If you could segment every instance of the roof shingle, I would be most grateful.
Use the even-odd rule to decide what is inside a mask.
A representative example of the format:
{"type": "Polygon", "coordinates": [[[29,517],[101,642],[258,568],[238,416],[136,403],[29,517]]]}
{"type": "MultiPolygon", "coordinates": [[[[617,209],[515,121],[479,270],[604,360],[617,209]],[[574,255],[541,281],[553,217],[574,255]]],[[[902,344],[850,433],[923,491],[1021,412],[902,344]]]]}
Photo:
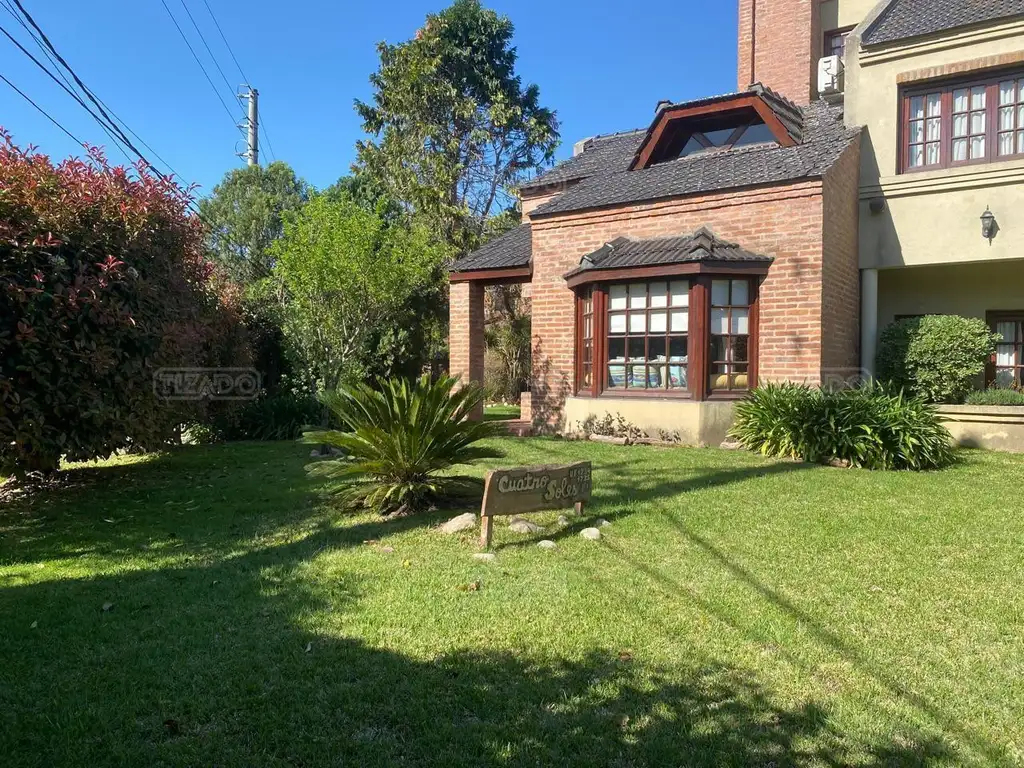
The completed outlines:
{"type": "Polygon", "coordinates": [[[1024,0],[893,0],[862,36],[862,44],[869,45],[892,42],[1020,15],[1024,15],[1024,0]]]}
{"type": "Polygon", "coordinates": [[[634,267],[709,261],[754,262],[771,263],[773,257],[752,253],[735,244],[721,240],[709,229],[703,227],[692,234],[687,235],[639,240],[628,237],[620,237],[606,244],[596,251],[582,257],[579,265],[564,276],[569,278],[585,272],[634,267]]]}
{"type": "Polygon", "coordinates": [[[485,243],[482,247],[458,260],[451,267],[451,272],[465,272],[492,269],[504,269],[529,266],[531,262],[532,250],[532,235],[530,223],[525,223],[485,243]]]}
{"type": "MultiPolygon", "coordinates": [[[[632,156],[625,157],[624,147],[604,153],[601,164],[591,174],[531,213],[532,218],[599,207],[711,192],[742,187],[819,177],[824,174],[858,135],[860,130],[845,128],[841,108],[819,100],[803,108],[802,143],[792,147],[764,144],[698,153],[638,170],[628,171],[632,156]]],[[[638,134],[635,140],[638,144],[643,135],[638,134]]]]}

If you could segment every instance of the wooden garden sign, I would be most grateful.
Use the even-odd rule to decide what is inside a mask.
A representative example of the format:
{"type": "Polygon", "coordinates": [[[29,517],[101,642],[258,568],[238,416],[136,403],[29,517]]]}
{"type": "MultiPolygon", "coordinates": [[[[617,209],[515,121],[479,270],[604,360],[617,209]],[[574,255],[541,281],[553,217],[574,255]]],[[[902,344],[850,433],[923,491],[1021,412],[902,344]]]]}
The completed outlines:
{"type": "Polygon", "coordinates": [[[577,514],[581,513],[584,502],[590,501],[592,482],[592,462],[578,462],[570,465],[554,465],[525,467],[503,470],[493,470],[487,473],[481,512],[481,543],[486,549],[491,543],[493,517],[514,515],[544,510],[574,507],[577,514]]]}

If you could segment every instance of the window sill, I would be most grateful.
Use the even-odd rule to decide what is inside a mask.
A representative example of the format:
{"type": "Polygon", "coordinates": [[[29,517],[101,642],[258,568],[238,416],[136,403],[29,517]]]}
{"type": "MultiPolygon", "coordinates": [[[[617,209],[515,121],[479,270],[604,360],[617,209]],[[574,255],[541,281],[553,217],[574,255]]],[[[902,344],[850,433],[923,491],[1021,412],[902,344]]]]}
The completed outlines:
{"type": "Polygon", "coordinates": [[[895,197],[953,191],[1013,182],[1024,182],[1024,158],[1013,158],[989,163],[980,163],[942,168],[915,169],[899,174],[880,178],[876,184],[862,185],[859,194],[860,200],[865,201],[878,196],[895,197]]]}

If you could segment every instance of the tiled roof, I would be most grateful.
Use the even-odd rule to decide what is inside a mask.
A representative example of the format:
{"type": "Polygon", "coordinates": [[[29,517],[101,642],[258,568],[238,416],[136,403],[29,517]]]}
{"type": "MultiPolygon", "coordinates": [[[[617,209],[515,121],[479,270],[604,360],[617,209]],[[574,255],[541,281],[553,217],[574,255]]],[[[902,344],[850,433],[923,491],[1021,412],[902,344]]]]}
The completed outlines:
{"type": "Polygon", "coordinates": [[[463,272],[492,269],[504,269],[529,266],[532,252],[532,236],[530,223],[525,223],[487,242],[479,249],[457,261],[451,267],[451,272],[463,272]]]}
{"type": "MultiPolygon", "coordinates": [[[[587,176],[531,213],[531,217],[694,194],[704,194],[730,189],[819,177],[824,174],[858,135],[858,129],[847,129],[843,123],[841,107],[818,101],[802,108],[802,142],[793,147],[784,147],[773,144],[761,144],[694,154],[639,170],[629,171],[629,165],[643,135],[633,134],[633,153],[628,152],[627,139],[621,139],[605,149],[596,163],[592,163],[587,176]]],[[[584,157],[593,150],[589,150],[579,157],[584,157]]]]}
{"type": "Polygon", "coordinates": [[[869,45],[897,41],[1024,14],[1024,0],[893,0],[862,36],[862,44],[869,45]]]}
{"type": "Polygon", "coordinates": [[[585,272],[633,267],[708,261],[753,262],[771,263],[772,257],[752,253],[735,244],[720,240],[708,229],[703,227],[690,235],[638,240],[627,237],[620,237],[606,244],[596,251],[583,257],[578,266],[564,276],[569,278],[585,272]]]}
{"type": "Polygon", "coordinates": [[[638,129],[630,131],[602,136],[597,136],[587,140],[585,151],[563,162],[527,183],[520,185],[521,190],[541,189],[550,186],[555,186],[597,174],[606,173],[609,168],[624,168],[628,165],[645,134],[646,129],[638,129]]]}

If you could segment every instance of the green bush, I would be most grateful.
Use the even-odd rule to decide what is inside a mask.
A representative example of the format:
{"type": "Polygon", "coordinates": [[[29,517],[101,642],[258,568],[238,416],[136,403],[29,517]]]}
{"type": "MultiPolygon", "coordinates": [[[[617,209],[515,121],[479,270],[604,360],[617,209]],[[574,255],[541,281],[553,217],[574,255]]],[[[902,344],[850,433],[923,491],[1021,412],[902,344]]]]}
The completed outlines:
{"type": "Polygon", "coordinates": [[[323,394],[322,399],[346,431],[306,432],[306,442],[339,448],[346,455],[338,460],[321,460],[310,466],[310,472],[339,482],[338,493],[351,507],[371,509],[382,514],[400,514],[420,512],[465,485],[466,480],[446,473],[451,467],[483,458],[500,457],[500,452],[476,445],[479,440],[501,434],[503,427],[495,422],[469,421],[468,416],[483,403],[483,388],[473,384],[456,389],[458,382],[455,378],[443,378],[435,382],[425,375],[413,383],[404,379],[381,381],[379,391],[363,384],[323,394]]]}
{"type": "Polygon", "coordinates": [[[1014,389],[993,387],[983,391],[976,391],[969,394],[966,400],[966,404],[973,405],[1016,406],[1024,406],[1024,392],[1014,389]]]}
{"type": "Polygon", "coordinates": [[[765,385],[754,390],[737,405],[735,423],[730,435],[745,447],[768,456],[799,458],[809,462],[830,463],[847,463],[851,466],[876,470],[925,470],[945,466],[954,459],[954,451],[948,431],[943,427],[935,410],[921,398],[906,395],[902,392],[878,385],[846,390],[825,390],[787,383],[765,385]]]}
{"type": "Polygon", "coordinates": [[[994,352],[997,339],[983,320],[950,315],[930,315],[901,320],[886,326],[881,335],[876,364],[878,378],[933,403],[962,403],[974,386],[975,380],[984,371],[987,359],[994,352]]]}

